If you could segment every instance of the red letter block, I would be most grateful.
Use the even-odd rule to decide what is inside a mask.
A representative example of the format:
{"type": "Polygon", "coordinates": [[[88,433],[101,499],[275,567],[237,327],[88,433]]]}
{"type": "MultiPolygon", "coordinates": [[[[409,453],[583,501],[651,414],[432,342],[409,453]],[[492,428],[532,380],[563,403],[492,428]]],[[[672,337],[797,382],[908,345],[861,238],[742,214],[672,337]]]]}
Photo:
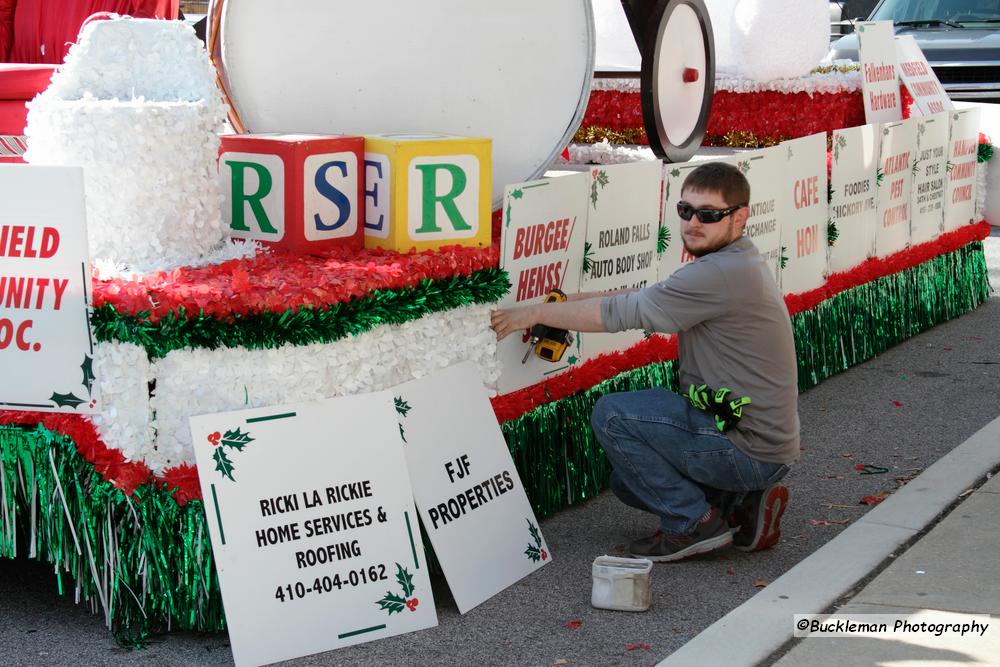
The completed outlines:
{"type": "Polygon", "coordinates": [[[224,135],[221,139],[219,171],[225,198],[223,213],[232,237],[250,239],[298,253],[316,253],[338,246],[363,248],[364,182],[363,177],[364,139],[360,137],[278,134],[224,135]]]}

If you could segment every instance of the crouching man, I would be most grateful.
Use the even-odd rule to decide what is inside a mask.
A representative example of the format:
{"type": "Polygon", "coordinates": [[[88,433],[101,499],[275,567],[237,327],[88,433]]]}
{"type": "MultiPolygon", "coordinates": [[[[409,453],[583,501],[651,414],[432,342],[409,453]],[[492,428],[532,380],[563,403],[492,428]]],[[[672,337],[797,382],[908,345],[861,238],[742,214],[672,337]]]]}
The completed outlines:
{"type": "Polygon", "coordinates": [[[748,551],[767,549],[780,539],[780,519],[788,499],[788,490],[779,482],[799,455],[799,421],[797,409],[797,366],[790,319],[771,269],[743,232],[749,215],[750,185],[738,168],[722,163],[707,163],[692,170],[684,181],[678,205],[684,247],[696,258],[665,280],[647,288],[604,294],[574,294],[569,301],[493,311],[491,319],[498,340],[538,324],[584,332],[638,329],[678,335],[681,396],[662,388],[605,395],[597,402],[592,417],[593,430],[612,464],[611,489],[623,502],[659,516],[661,530],[629,545],[632,555],[658,561],[673,561],[734,545],[748,551]]]}

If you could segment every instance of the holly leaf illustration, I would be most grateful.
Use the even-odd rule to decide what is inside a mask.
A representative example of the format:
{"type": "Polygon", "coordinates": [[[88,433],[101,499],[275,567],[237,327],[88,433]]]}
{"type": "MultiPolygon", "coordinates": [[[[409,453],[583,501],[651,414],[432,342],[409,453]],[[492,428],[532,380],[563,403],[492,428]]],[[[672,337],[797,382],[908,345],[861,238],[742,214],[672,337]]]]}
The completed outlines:
{"type": "Polygon", "coordinates": [[[527,557],[533,562],[539,562],[541,558],[540,550],[536,547],[532,545],[529,545],[524,552],[527,557]]]}
{"type": "Polygon", "coordinates": [[[88,402],[79,398],[72,393],[62,394],[54,392],[49,400],[55,403],[56,407],[71,407],[75,409],[81,404],[88,402]]]}
{"type": "Polygon", "coordinates": [[[405,431],[402,424],[400,422],[399,426],[399,430],[401,438],[403,442],[408,444],[408,442],[405,437],[405,431]]]}
{"type": "Polygon", "coordinates": [[[92,394],[92,387],[96,377],[93,372],[93,361],[91,357],[86,354],[84,360],[81,365],[81,369],[83,373],[83,384],[87,387],[88,394],[92,394]]]}
{"type": "Polygon", "coordinates": [[[409,574],[407,570],[397,563],[397,580],[403,588],[404,596],[407,597],[411,596],[414,590],[414,586],[412,582],[412,575],[409,574]]]}
{"type": "Polygon", "coordinates": [[[570,365],[574,365],[579,361],[578,357],[572,355],[568,357],[567,361],[570,365]]]}
{"type": "Polygon", "coordinates": [[[588,241],[586,241],[584,246],[583,271],[586,274],[592,270],[593,266],[593,249],[592,244],[588,241]]]}
{"type": "Polygon", "coordinates": [[[529,520],[527,520],[529,525],[529,532],[537,547],[539,548],[542,546],[542,542],[540,534],[536,526],[529,520]]]}
{"type": "Polygon", "coordinates": [[[680,175],[680,170],[676,168],[670,172],[672,176],[676,178],[680,175]]]}
{"type": "Polygon", "coordinates": [[[232,474],[234,467],[232,461],[227,456],[224,450],[220,446],[214,450],[213,458],[216,463],[216,470],[222,473],[224,477],[227,477],[234,482],[235,480],[232,474]]]}
{"type": "Polygon", "coordinates": [[[514,199],[519,200],[523,197],[523,191],[520,189],[515,189],[511,194],[514,199]]]}
{"type": "Polygon", "coordinates": [[[839,236],[839,231],[837,228],[836,224],[832,219],[828,219],[828,246],[833,247],[835,244],[839,236]]]}
{"type": "Polygon", "coordinates": [[[402,397],[396,396],[394,399],[395,408],[398,414],[404,417],[406,417],[408,413],[412,408],[402,397]]]}
{"type": "Polygon", "coordinates": [[[780,263],[780,268],[785,270],[788,260],[789,262],[789,258],[787,255],[788,250],[786,246],[781,246],[780,263]]]}
{"type": "Polygon", "coordinates": [[[244,433],[238,428],[234,430],[229,430],[224,433],[220,445],[234,449],[238,451],[242,451],[246,444],[254,440],[248,433],[244,433]]]}
{"type": "Polygon", "coordinates": [[[661,254],[669,248],[671,240],[671,234],[669,228],[665,226],[660,226],[658,229],[657,249],[657,253],[661,254]]]}
{"type": "Polygon", "coordinates": [[[376,602],[382,610],[387,610],[390,616],[394,613],[400,613],[405,608],[406,600],[388,591],[385,596],[376,602]]]}

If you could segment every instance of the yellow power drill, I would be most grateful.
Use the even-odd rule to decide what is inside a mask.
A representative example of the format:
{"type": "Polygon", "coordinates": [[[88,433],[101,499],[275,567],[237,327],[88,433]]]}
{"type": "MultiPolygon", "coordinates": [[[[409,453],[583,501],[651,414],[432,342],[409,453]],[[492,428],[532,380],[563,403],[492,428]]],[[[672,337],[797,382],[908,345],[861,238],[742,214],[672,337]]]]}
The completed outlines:
{"type": "MultiPolygon", "coordinates": [[[[566,350],[573,343],[573,336],[568,330],[555,328],[540,324],[537,324],[531,328],[528,343],[529,347],[522,360],[522,364],[526,363],[532,351],[542,360],[552,362],[560,361],[566,350]]],[[[567,295],[559,289],[552,289],[543,303],[563,302],[567,301],[567,295]]]]}

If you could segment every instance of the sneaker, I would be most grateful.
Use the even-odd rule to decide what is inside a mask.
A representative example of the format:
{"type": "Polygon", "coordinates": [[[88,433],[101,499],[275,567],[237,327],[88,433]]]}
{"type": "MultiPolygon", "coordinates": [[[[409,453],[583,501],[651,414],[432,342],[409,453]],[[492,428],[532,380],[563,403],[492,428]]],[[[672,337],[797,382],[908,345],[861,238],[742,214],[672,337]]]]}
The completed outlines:
{"type": "Polygon", "coordinates": [[[717,509],[712,508],[699,522],[693,532],[685,535],[665,533],[659,530],[650,537],[633,542],[628,546],[632,556],[658,562],[668,562],[680,560],[691,556],[712,552],[732,544],[733,538],[728,526],[717,509]]]}
{"type": "Polygon", "coordinates": [[[735,512],[736,528],[732,544],[738,549],[746,552],[763,550],[777,544],[780,539],[780,519],[788,503],[789,493],[787,487],[779,483],[775,483],[761,491],[750,492],[735,512]]]}

